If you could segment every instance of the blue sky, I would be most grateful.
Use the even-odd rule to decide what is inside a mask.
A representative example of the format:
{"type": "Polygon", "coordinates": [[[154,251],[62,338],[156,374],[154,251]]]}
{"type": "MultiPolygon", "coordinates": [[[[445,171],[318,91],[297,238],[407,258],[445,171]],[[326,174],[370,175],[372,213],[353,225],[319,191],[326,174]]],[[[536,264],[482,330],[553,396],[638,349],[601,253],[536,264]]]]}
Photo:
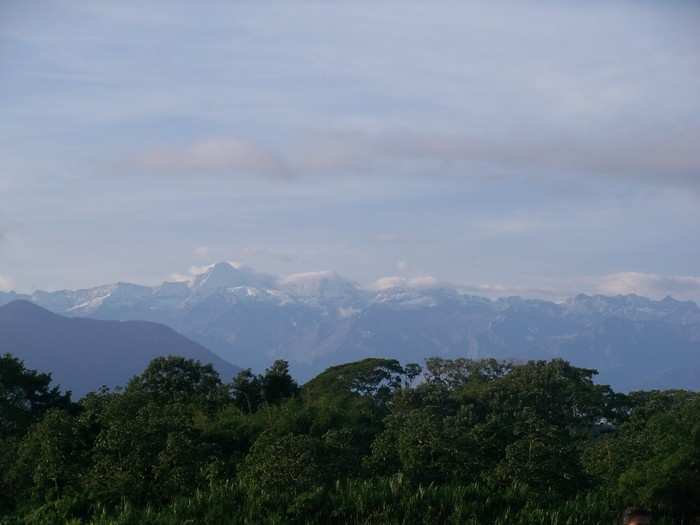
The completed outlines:
{"type": "Polygon", "coordinates": [[[101,2],[5,0],[0,13],[0,288],[26,290],[83,287],[116,281],[155,283],[216,260],[238,260],[263,271],[282,273],[332,269],[364,284],[385,276],[433,276],[439,281],[490,287],[497,293],[560,296],[577,292],[632,293],[700,299],[700,31],[700,6],[689,2],[307,2],[101,2]]]}

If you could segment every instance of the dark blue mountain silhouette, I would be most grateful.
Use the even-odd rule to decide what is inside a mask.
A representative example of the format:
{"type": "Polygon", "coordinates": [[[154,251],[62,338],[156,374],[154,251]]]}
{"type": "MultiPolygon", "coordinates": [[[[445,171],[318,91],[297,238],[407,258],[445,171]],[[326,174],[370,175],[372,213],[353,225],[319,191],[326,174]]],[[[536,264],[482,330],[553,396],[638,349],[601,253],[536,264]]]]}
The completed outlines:
{"type": "Polygon", "coordinates": [[[176,355],[199,360],[203,363],[211,363],[227,382],[239,369],[205,348],[161,324],[141,321],[108,321],[79,318],[70,318],[55,314],[28,301],[16,300],[0,308],[0,353],[8,352],[23,360],[29,368],[52,373],[54,382],[78,397],[103,385],[111,387],[125,385],[132,376],[141,372],[154,357],[167,355],[176,355]]]}

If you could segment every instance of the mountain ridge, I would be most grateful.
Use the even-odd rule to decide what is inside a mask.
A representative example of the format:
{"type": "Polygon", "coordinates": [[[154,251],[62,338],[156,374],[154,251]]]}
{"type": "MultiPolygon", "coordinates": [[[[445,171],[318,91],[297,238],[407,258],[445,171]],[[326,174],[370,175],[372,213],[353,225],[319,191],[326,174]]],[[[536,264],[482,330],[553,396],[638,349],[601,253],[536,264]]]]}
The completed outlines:
{"type": "MultiPolygon", "coordinates": [[[[427,357],[491,357],[521,359],[566,358],[576,365],[600,369],[600,380],[622,389],[642,388],[649,385],[669,387],[695,385],[695,374],[678,372],[685,370],[700,370],[700,307],[692,301],[679,301],[669,297],[657,300],[635,295],[608,296],[579,294],[561,302],[512,296],[492,299],[469,293],[463,289],[429,280],[384,279],[381,287],[365,288],[333,272],[310,272],[279,278],[225,262],[208,267],[189,283],[166,283],[151,287],[121,283],[83,290],[35,293],[24,297],[59,314],[111,320],[139,319],[162,323],[239,365],[261,370],[277,358],[287,359],[296,375],[303,380],[334,364],[379,355],[418,362],[427,357]]],[[[19,294],[0,294],[0,303],[19,294]]]]}
{"type": "Polygon", "coordinates": [[[225,361],[198,343],[191,341],[168,326],[149,321],[135,320],[126,321],[102,320],[59,315],[26,300],[16,300],[0,307],[0,353],[10,353],[24,361],[30,368],[52,371],[54,381],[65,389],[72,391],[79,396],[105,385],[109,387],[124,386],[131,377],[141,372],[152,358],[167,355],[178,355],[212,364],[226,380],[236,374],[239,368],[225,361]]]}

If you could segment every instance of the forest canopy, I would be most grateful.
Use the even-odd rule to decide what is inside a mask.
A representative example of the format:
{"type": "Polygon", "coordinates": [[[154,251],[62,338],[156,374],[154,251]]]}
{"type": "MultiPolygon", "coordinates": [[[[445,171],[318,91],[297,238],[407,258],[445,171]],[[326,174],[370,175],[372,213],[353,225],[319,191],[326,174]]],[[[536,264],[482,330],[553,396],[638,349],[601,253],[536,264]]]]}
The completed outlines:
{"type": "Polygon", "coordinates": [[[378,357],[332,367],[302,386],[291,377],[286,361],[276,361],[260,375],[245,369],[235,377],[222,379],[211,366],[177,356],[159,357],[122,389],[101,389],[76,400],[52,385],[50,374],[27,369],[21,361],[9,354],[0,357],[0,524],[101,523],[381,523],[564,524],[612,523],[627,505],[642,505],[654,511],[657,523],[686,523],[700,514],[700,395],[686,391],[617,392],[594,382],[595,370],[575,367],[561,359],[516,364],[493,360],[430,358],[421,366],[378,357]]]}

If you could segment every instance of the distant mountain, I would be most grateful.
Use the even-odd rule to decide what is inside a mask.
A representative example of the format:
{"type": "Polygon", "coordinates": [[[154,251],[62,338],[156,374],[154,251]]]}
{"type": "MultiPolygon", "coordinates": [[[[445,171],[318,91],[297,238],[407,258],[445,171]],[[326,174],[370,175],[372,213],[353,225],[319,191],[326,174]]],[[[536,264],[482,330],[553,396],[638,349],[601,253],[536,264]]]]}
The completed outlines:
{"type": "MultiPolygon", "coordinates": [[[[633,295],[615,297],[579,295],[561,303],[512,297],[493,300],[471,295],[459,288],[426,283],[417,286],[398,279],[385,281],[383,288],[370,291],[332,272],[312,272],[277,278],[226,262],[213,265],[191,282],[169,283],[148,287],[122,283],[78,291],[39,292],[23,297],[60,314],[115,320],[146,320],[165,324],[239,365],[260,370],[277,358],[288,359],[296,376],[304,381],[328,366],[369,356],[382,356],[420,362],[427,356],[461,357],[493,357],[522,360],[561,357],[575,364],[600,369],[599,380],[624,390],[639,388],[698,388],[700,367],[700,308],[693,302],[667,298],[659,301],[633,295]]],[[[0,303],[21,297],[16,294],[0,293],[0,303]]]]}
{"type": "Polygon", "coordinates": [[[76,397],[105,385],[112,387],[125,385],[132,376],[141,372],[153,357],[173,354],[213,364],[225,380],[229,380],[239,369],[228,363],[199,344],[188,339],[166,326],[150,322],[138,321],[125,322],[63,317],[26,300],[16,300],[0,308],[0,353],[8,352],[22,359],[29,368],[52,373],[54,382],[72,391],[76,397]]]}

